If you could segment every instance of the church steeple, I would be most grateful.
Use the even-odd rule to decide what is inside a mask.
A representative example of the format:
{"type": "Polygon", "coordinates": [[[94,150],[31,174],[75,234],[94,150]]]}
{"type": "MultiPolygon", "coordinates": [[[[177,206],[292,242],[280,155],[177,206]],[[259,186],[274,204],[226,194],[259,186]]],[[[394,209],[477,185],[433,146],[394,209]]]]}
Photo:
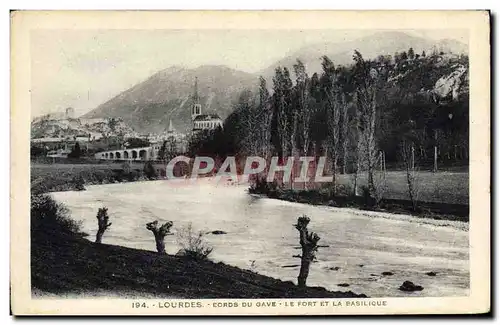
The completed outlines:
{"type": "Polygon", "coordinates": [[[193,98],[194,104],[198,104],[199,103],[198,86],[198,79],[199,78],[195,77],[195,81],[193,94],[193,98]]]}
{"type": "Polygon", "coordinates": [[[192,120],[194,120],[197,116],[201,115],[201,104],[199,103],[198,84],[198,79],[196,76],[195,79],[193,94],[193,104],[191,112],[192,120]]]}
{"type": "Polygon", "coordinates": [[[172,133],[174,132],[173,123],[172,125],[172,120],[170,119],[168,130],[168,133],[172,133]]]}

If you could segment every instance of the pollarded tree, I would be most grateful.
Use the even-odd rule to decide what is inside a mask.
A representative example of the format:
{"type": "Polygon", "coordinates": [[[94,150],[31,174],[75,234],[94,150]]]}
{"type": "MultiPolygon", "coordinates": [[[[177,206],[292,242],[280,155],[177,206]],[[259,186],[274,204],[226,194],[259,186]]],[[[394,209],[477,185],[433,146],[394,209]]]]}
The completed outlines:
{"type": "Polygon", "coordinates": [[[162,225],[158,227],[158,220],[154,221],[146,224],[146,228],[152,232],[155,238],[156,246],[158,253],[166,254],[164,240],[165,236],[170,235],[174,235],[170,232],[170,228],[174,225],[172,221],[168,221],[162,225]]]}
{"type": "Polygon", "coordinates": [[[112,223],[108,223],[109,219],[108,213],[108,209],[105,207],[99,209],[96,217],[98,221],[98,230],[96,236],[96,243],[101,243],[102,241],[102,237],[105,231],[110,227],[112,223]]]}
{"type": "Polygon", "coordinates": [[[310,218],[304,215],[304,216],[298,218],[297,224],[294,225],[299,232],[299,239],[302,250],[301,261],[301,265],[300,272],[298,278],[298,287],[305,287],[307,278],[309,274],[310,265],[315,258],[315,254],[319,246],[317,244],[320,238],[316,233],[308,231],[307,227],[310,221],[310,218]]]}

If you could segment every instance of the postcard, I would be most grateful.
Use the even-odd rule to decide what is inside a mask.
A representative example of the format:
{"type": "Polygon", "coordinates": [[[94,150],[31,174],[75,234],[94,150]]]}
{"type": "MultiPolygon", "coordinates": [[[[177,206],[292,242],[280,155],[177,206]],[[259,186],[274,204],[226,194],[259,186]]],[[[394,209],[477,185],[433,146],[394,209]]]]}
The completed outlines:
{"type": "Polygon", "coordinates": [[[473,314],[490,312],[490,20],[489,11],[11,11],[11,310],[16,315],[334,315],[473,314]]]}

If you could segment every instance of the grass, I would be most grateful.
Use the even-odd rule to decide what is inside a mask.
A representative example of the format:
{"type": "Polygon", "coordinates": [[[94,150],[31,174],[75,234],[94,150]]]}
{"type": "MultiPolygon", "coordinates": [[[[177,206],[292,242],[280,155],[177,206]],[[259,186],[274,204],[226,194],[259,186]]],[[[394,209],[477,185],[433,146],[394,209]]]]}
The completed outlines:
{"type": "MultiPolygon", "coordinates": [[[[140,180],[146,180],[143,170],[145,164],[141,163],[132,163],[126,168],[123,163],[110,162],[104,163],[89,163],[81,162],[72,164],[68,163],[41,164],[32,162],[31,167],[31,189],[34,194],[58,191],[80,190],[79,185],[83,180],[83,185],[94,184],[102,184],[133,181],[140,180]]],[[[158,169],[161,166],[154,166],[158,169]]]]}
{"type": "MultiPolygon", "coordinates": [[[[419,191],[419,200],[427,202],[435,202],[453,204],[469,204],[469,172],[454,172],[442,171],[435,173],[427,171],[422,171],[417,173],[416,180],[419,191]]],[[[386,177],[386,189],[384,197],[390,199],[408,200],[409,198],[405,171],[388,171],[386,177]]],[[[352,187],[353,175],[338,175],[338,184],[351,188],[352,187]]],[[[358,184],[367,186],[367,174],[361,174],[358,179],[358,184]]]]}

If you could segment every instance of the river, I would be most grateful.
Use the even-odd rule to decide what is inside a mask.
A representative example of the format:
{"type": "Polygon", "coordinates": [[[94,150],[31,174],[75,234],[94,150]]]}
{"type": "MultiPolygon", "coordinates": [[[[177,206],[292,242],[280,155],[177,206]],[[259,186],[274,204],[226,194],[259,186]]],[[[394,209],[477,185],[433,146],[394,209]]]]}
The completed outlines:
{"type": "MultiPolygon", "coordinates": [[[[424,219],[407,216],[294,203],[248,195],[246,185],[214,184],[213,179],[202,179],[192,184],[180,184],[170,181],[153,181],[87,186],[87,190],[79,192],[73,191],[52,193],[55,199],[65,204],[70,210],[73,219],[82,221],[83,230],[91,234],[90,240],[94,240],[97,227],[96,215],[98,208],[104,206],[108,208],[112,225],[103,238],[104,243],[149,250],[156,250],[152,233],[146,229],[145,224],[156,219],[163,221],[171,220],[174,224],[171,230],[175,233],[191,224],[194,230],[207,232],[219,229],[228,233],[221,235],[206,234],[204,238],[214,249],[209,258],[265,275],[296,283],[300,261],[295,255],[299,255],[298,231],[293,226],[299,216],[304,214],[312,218],[308,228],[322,237],[318,244],[329,247],[320,247],[317,253],[317,262],[312,264],[307,284],[311,286],[321,286],[334,291],[352,291],[374,297],[419,296],[464,296],[469,294],[469,247],[468,224],[461,222],[424,219]],[[397,289],[406,279],[424,287],[424,291],[404,292],[397,289]],[[425,275],[432,270],[437,276],[425,275]],[[337,285],[345,283],[350,285],[344,288],[337,285]],[[381,272],[390,272],[394,274],[384,276],[381,272]]],[[[166,236],[166,249],[168,254],[175,254],[180,248],[177,235],[166,236]]]]}

